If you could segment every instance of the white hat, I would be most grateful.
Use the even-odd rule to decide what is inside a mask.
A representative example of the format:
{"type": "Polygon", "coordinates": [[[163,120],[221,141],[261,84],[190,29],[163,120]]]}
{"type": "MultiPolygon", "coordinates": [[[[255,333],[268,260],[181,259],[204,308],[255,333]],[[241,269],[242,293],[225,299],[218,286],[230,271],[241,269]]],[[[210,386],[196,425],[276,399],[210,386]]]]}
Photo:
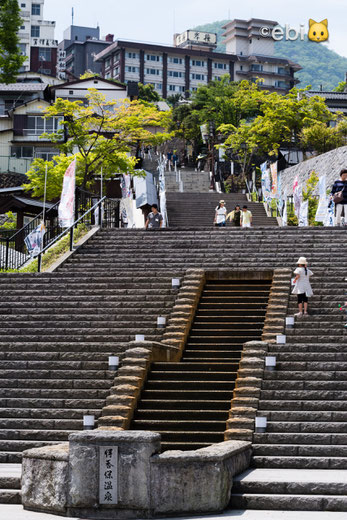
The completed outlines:
{"type": "Polygon", "coordinates": [[[308,263],[306,258],[304,257],[300,257],[298,261],[297,260],[297,264],[307,265],[307,263],[308,263]]]}
{"type": "Polygon", "coordinates": [[[223,203],[225,204],[225,201],[224,200],[220,200],[219,202],[220,204],[223,203]]]}

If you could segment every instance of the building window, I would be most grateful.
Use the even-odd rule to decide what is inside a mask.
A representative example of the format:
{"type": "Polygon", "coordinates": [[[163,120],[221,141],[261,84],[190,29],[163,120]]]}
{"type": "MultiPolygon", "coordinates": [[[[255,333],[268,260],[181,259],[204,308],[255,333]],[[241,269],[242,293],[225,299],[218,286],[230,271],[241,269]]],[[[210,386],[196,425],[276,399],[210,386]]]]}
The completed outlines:
{"type": "Polygon", "coordinates": [[[147,68],[146,70],[146,74],[151,75],[157,75],[159,76],[161,72],[159,69],[153,69],[147,68]]]}
{"type": "Polygon", "coordinates": [[[180,78],[184,77],[184,73],[179,71],[168,71],[168,76],[171,77],[180,78]]]}
{"type": "Polygon", "coordinates": [[[128,58],[131,59],[137,59],[138,57],[138,55],[136,53],[132,52],[128,52],[128,58]]]}
{"type": "Polygon", "coordinates": [[[27,129],[24,129],[24,135],[29,136],[39,136],[46,132],[50,134],[55,133],[61,128],[60,123],[62,121],[62,117],[52,117],[46,119],[40,116],[28,116],[27,121],[27,129]]]}
{"type": "Polygon", "coordinates": [[[242,72],[243,69],[243,65],[240,65],[240,69],[242,72]]]}
{"type": "Polygon", "coordinates": [[[40,27],[38,26],[31,26],[31,37],[40,37],[40,27]]]}
{"type": "Polygon", "coordinates": [[[105,67],[107,70],[110,66],[111,64],[111,60],[109,57],[105,62],[105,67]]]}
{"type": "Polygon", "coordinates": [[[256,64],[252,64],[251,66],[251,70],[253,71],[262,72],[263,70],[263,65],[256,64]]]}
{"type": "Polygon", "coordinates": [[[176,91],[176,85],[168,85],[169,89],[169,91],[173,92],[176,91]]]}
{"type": "Polygon", "coordinates": [[[214,63],[214,68],[219,69],[226,70],[227,68],[227,64],[223,63],[214,63]]]}
{"type": "Polygon", "coordinates": [[[46,161],[52,161],[54,156],[59,155],[59,151],[58,150],[50,149],[45,150],[43,149],[37,149],[39,150],[35,150],[35,158],[40,158],[46,161]]]}
{"type": "Polygon", "coordinates": [[[25,3],[21,3],[21,8],[25,8],[26,6],[26,4],[25,3]]]}
{"type": "Polygon", "coordinates": [[[203,81],[205,80],[205,76],[204,74],[200,74],[192,73],[191,75],[191,79],[194,80],[198,80],[203,81]]]}
{"type": "Polygon", "coordinates": [[[16,158],[32,158],[34,154],[33,151],[33,147],[27,146],[11,146],[11,157],[16,158]]]}
{"type": "Polygon", "coordinates": [[[43,61],[51,62],[51,48],[39,48],[39,60],[40,62],[43,61]]]}
{"type": "Polygon", "coordinates": [[[118,76],[119,74],[119,67],[115,67],[113,73],[114,71],[114,76],[118,76]]]}
{"type": "Polygon", "coordinates": [[[40,16],[41,12],[41,8],[40,4],[34,3],[32,5],[32,12],[31,14],[36,16],[40,16]]]}
{"type": "Polygon", "coordinates": [[[191,60],[191,64],[192,66],[201,67],[205,67],[205,62],[200,60],[191,60]]]}
{"type": "Polygon", "coordinates": [[[162,83],[157,83],[156,86],[157,91],[158,90],[162,90],[162,83]]]}
{"type": "Polygon", "coordinates": [[[285,75],[286,73],[286,69],[283,67],[278,67],[277,73],[280,74],[285,75]]]}
{"type": "Polygon", "coordinates": [[[159,55],[151,55],[147,54],[146,56],[146,60],[149,61],[153,61],[160,62],[161,60],[159,55]]]}
{"type": "Polygon", "coordinates": [[[178,88],[179,92],[185,92],[185,87],[183,86],[179,86],[178,88]]]}
{"type": "Polygon", "coordinates": [[[26,55],[26,44],[21,43],[18,45],[21,55],[24,56],[26,55]]]}
{"type": "Polygon", "coordinates": [[[182,58],[179,58],[169,57],[169,60],[168,58],[169,63],[178,64],[182,64],[183,62],[182,58]]]}
{"type": "Polygon", "coordinates": [[[22,25],[20,28],[20,30],[25,30],[25,25],[22,25]]]}
{"type": "Polygon", "coordinates": [[[128,66],[127,68],[127,72],[132,73],[138,73],[139,71],[139,67],[132,66],[128,66]]]}

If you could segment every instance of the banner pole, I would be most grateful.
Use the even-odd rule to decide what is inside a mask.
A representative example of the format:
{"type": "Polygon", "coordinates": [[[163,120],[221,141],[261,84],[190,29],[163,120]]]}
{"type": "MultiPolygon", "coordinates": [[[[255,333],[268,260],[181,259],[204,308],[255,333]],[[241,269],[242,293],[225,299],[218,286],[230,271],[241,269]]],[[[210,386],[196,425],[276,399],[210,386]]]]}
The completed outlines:
{"type": "Polygon", "coordinates": [[[46,205],[46,200],[47,182],[48,166],[46,163],[45,172],[44,190],[44,194],[43,211],[43,222],[45,226],[46,205]]]}

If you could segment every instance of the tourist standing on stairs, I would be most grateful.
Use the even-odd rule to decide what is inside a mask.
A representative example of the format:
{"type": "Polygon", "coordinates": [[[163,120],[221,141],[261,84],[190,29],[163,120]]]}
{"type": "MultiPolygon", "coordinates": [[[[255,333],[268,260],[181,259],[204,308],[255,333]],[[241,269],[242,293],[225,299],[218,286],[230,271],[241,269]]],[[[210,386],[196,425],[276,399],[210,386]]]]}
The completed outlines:
{"type": "Polygon", "coordinates": [[[308,317],[308,298],[312,296],[313,293],[310,282],[310,277],[314,274],[307,267],[307,261],[305,257],[300,257],[297,263],[298,265],[297,269],[294,271],[295,277],[293,281],[295,286],[291,294],[296,294],[298,298],[298,304],[299,312],[295,316],[299,318],[303,317],[308,317]]]}
{"type": "Polygon", "coordinates": [[[347,213],[346,215],[347,209],[347,169],[343,169],[340,173],[340,179],[334,182],[331,193],[331,197],[333,200],[336,196],[338,200],[334,200],[335,204],[335,226],[341,226],[342,209],[344,212],[344,218],[347,223],[347,213]]]}
{"type": "Polygon", "coordinates": [[[158,210],[158,206],[154,203],[151,207],[152,211],[148,214],[147,219],[145,225],[145,229],[158,229],[162,227],[163,223],[163,218],[161,214],[158,210]]]}
{"type": "Polygon", "coordinates": [[[253,217],[251,212],[248,209],[247,205],[244,205],[241,214],[241,227],[244,228],[250,228],[252,225],[252,221],[253,217]]]}
{"type": "Polygon", "coordinates": [[[214,224],[219,227],[225,227],[226,225],[226,220],[227,210],[225,206],[225,201],[220,199],[219,204],[216,208],[215,213],[214,224]]]}
{"type": "Polygon", "coordinates": [[[227,216],[226,220],[230,219],[230,222],[232,222],[234,226],[239,227],[241,226],[241,210],[240,205],[236,205],[235,209],[227,215],[227,216]]]}

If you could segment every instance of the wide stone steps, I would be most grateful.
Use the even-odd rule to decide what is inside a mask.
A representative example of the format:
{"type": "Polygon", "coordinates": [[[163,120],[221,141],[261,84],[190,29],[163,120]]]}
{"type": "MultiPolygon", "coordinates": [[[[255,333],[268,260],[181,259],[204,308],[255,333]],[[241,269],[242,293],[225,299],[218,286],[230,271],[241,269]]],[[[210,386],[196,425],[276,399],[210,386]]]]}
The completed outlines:
{"type": "MultiPolygon", "coordinates": [[[[101,410],[98,408],[89,407],[85,408],[78,408],[78,405],[74,408],[64,408],[64,402],[62,408],[53,408],[48,406],[39,408],[23,407],[18,407],[12,406],[9,408],[4,407],[0,408],[0,416],[1,424],[5,424],[4,420],[18,419],[24,422],[27,420],[34,420],[36,425],[37,420],[50,420],[55,421],[59,419],[66,420],[74,419],[80,421],[84,414],[93,415],[97,418],[101,414],[101,410]]],[[[81,400],[80,405],[85,404],[81,400]]]]}
{"type": "MultiPolygon", "coordinates": [[[[274,456],[269,455],[265,456],[253,456],[252,465],[257,468],[262,468],[293,469],[347,469],[347,458],[343,456],[339,457],[338,455],[334,456],[328,456],[322,454],[322,456],[282,456],[284,455],[274,456]]],[[[336,455],[338,453],[335,449],[336,455]]]]}
{"type": "Polygon", "coordinates": [[[345,445],[334,444],[330,445],[310,444],[253,444],[253,450],[254,456],[281,456],[288,457],[286,456],[311,457],[323,457],[325,456],[334,457],[338,456],[343,457],[347,457],[347,446],[345,445]]]}

